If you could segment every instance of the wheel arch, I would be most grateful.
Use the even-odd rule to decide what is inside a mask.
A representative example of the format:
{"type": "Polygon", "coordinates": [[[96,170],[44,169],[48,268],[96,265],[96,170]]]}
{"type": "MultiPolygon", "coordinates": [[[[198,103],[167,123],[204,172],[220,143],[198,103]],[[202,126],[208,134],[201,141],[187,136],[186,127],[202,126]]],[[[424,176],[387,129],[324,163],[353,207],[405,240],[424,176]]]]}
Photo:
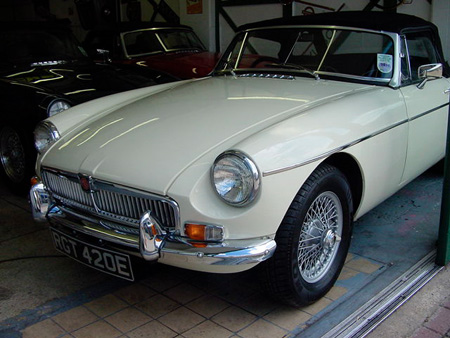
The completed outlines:
{"type": "Polygon", "coordinates": [[[353,205],[353,212],[355,213],[358,209],[362,199],[363,185],[363,178],[361,169],[354,157],[346,153],[337,153],[329,157],[323,162],[334,166],[338,168],[346,177],[350,185],[352,195],[353,205]]]}

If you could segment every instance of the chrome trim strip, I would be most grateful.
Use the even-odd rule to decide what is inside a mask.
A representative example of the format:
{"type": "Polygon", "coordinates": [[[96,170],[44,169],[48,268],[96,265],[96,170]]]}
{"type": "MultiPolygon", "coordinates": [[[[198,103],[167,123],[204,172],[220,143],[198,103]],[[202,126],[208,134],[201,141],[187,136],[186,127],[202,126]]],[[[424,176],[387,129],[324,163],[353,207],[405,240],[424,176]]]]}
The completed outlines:
{"type": "Polygon", "coordinates": [[[420,114],[411,118],[401,121],[393,125],[366,136],[347,144],[340,147],[334,149],[305,161],[285,167],[266,171],[262,173],[263,177],[264,177],[295,169],[302,166],[307,165],[332,155],[348,148],[352,146],[388,131],[406,123],[409,123],[417,119],[427,115],[433,112],[450,105],[450,101],[420,114]]]}
{"type": "Polygon", "coordinates": [[[50,223],[62,226],[76,231],[81,233],[85,235],[92,236],[98,239],[104,240],[113,243],[122,245],[136,249],[138,248],[138,236],[133,236],[122,234],[117,233],[113,231],[110,231],[92,222],[92,220],[84,219],[78,215],[77,216],[81,224],[72,221],[66,218],[64,214],[52,213],[50,212],[48,215],[48,219],[50,223]]]}
{"type": "Polygon", "coordinates": [[[388,131],[408,122],[409,120],[405,119],[405,120],[399,122],[394,125],[390,126],[372,134],[366,136],[347,144],[329,151],[320,155],[314,157],[308,160],[282,168],[267,171],[263,172],[263,177],[264,177],[294,169],[317,161],[330,156],[341,151],[346,149],[361,142],[388,131]]]}
{"type": "Polygon", "coordinates": [[[158,262],[167,263],[179,262],[180,266],[186,262],[193,263],[199,266],[203,265],[218,266],[236,266],[248,264],[254,264],[259,263],[268,259],[272,256],[276,248],[276,242],[272,239],[265,240],[256,240],[253,242],[246,245],[239,245],[239,241],[235,241],[236,246],[231,246],[223,247],[222,252],[215,250],[212,252],[207,252],[208,248],[197,248],[193,251],[188,251],[178,248],[170,248],[170,243],[168,243],[161,250],[162,255],[158,262]]]}
{"type": "Polygon", "coordinates": [[[246,32],[244,38],[242,40],[239,52],[238,53],[235,63],[233,67],[233,71],[235,69],[239,69],[237,67],[241,60],[243,52],[243,49],[247,40],[248,36],[248,32],[246,32]]]}
{"type": "Polygon", "coordinates": [[[448,102],[439,106],[424,112],[408,120],[410,121],[407,122],[411,122],[415,120],[431,113],[444,107],[449,106],[450,102],[448,102]]]}

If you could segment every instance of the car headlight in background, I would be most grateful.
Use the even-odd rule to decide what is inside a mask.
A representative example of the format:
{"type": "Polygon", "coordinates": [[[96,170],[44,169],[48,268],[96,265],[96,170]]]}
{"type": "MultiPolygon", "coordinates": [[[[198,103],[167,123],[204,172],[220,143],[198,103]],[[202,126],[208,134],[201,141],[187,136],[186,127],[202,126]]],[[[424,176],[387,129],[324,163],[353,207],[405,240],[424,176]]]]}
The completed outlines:
{"type": "Polygon", "coordinates": [[[59,113],[70,108],[71,106],[67,101],[59,99],[56,99],[51,102],[47,108],[47,113],[48,117],[50,117],[59,113]]]}
{"type": "Polygon", "coordinates": [[[260,187],[260,174],[254,162],[243,153],[236,151],[228,151],[223,153],[216,159],[212,169],[212,180],[217,194],[227,203],[234,206],[242,206],[246,205],[254,200],[260,187]]]}
{"type": "Polygon", "coordinates": [[[35,146],[36,149],[40,154],[44,152],[55,142],[60,138],[60,134],[54,124],[48,121],[41,121],[34,130],[35,146]]]}

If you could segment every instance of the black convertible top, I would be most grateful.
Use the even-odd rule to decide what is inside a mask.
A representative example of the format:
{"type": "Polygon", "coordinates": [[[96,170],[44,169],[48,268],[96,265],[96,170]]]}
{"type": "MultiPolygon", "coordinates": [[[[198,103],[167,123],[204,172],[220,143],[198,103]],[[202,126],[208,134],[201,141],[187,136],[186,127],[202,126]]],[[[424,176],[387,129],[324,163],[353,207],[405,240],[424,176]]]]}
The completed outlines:
{"type": "Polygon", "coordinates": [[[239,27],[239,31],[255,28],[283,25],[324,25],[343,26],[399,33],[406,29],[423,28],[429,28],[437,33],[437,29],[435,25],[427,21],[415,16],[397,13],[373,11],[345,11],[341,12],[334,12],[300,16],[296,16],[289,18],[273,19],[244,25],[239,27]]]}

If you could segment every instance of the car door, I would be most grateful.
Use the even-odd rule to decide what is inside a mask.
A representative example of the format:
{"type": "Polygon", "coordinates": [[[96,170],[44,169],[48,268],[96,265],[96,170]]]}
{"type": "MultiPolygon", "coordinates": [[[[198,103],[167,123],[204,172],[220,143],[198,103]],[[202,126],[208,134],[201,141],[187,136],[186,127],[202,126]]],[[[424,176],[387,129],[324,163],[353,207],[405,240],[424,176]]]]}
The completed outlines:
{"type": "Polygon", "coordinates": [[[445,154],[449,96],[447,91],[450,86],[450,82],[445,77],[428,80],[423,86],[419,86],[423,80],[419,77],[418,70],[421,65],[443,63],[432,37],[432,32],[427,30],[406,33],[403,38],[404,43],[402,69],[403,85],[400,89],[404,98],[407,109],[409,127],[407,157],[402,181],[406,182],[413,179],[442,158],[445,154]]]}

